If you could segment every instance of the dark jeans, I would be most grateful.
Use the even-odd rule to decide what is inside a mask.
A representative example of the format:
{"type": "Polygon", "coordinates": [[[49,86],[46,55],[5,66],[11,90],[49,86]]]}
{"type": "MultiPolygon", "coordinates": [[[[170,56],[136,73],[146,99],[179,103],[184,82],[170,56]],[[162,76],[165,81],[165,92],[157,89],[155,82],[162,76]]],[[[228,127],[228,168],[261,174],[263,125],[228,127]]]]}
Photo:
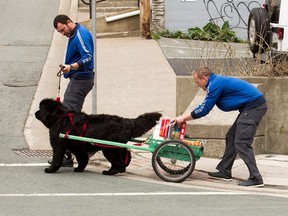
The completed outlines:
{"type": "Polygon", "coordinates": [[[85,98],[87,95],[91,90],[94,84],[94,79],[83,80],[79,80],[71,78],[69,83],[67,86],[64,96],[63,105],[69,109],[70,110],[81,112],[84,102],[85,98]]]}
{"type": "Polygon", "coordinates": [[[226,148],[222,159],[218,165],[217,165],[216,169],[225,174],[231,175],[231,171],[238,152],[240,157],[244,162],[248,168],[250,174],[249,179],[258,181],[262,181],[261,175],[257,167],[254,153],[252,145],[256,131],[261,120],[267,111],[267,104],[265,103],[255,108],[247,110],[243,110],[239,115],[229,130],[226,135],[226,148]]]}
{"type": "MultiPolygon", "coordinates": [[[[90,92],[93,87],[94,83],[94,79],[80,80],[75,79],[71,78],[69,83],[67,86],[64,96],[63,105],[69,109],[75,111],[80,112],[82,109],[84,102],[85,98],[89,92],[90,92]]],[[[72,159],[72,154],[67,150],[65,154],[68,160],[72,159]]]]}

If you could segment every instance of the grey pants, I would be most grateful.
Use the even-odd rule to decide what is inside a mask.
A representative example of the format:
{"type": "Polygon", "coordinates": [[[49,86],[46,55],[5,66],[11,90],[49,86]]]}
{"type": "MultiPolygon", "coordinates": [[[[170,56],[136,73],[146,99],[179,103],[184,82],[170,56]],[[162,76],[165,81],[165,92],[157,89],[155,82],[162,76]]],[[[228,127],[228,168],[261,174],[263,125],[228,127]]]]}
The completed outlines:
{"type": "Polygon", "coordinates": [[[70,110],[81,112],[84,102],[85,98],[87,95],[91,90],[94,84],[94,79],[80,80],[75,79],[71,78],[69,83],[67,86],[64,96],[63,105],[69,109],[70,110]]]}
{"type": "Polygon", "coordinates": [[[218,165],[217,165],[216,169],[225,174],[231,175],[231,171],[234,162],[238,153],[240,157],[244,162],[248,168],[250,174],[249,179],[262,181],[261,175],[257,167],[254,153],[252,145],[256,131],[261,120],[267,111],[267,105],[266,103],[254,108],[249,110],[245,110],[240,113],[235,121],[229,130],[226,135],[226,148],[222,159],[218,165]]]}

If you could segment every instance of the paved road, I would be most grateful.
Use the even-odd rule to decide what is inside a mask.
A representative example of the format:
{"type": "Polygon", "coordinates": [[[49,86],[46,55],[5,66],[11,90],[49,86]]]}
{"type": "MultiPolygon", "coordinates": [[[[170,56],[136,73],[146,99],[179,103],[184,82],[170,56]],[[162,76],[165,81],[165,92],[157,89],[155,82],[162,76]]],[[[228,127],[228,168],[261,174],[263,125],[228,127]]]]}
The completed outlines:
{"type": "Polygon", "coordinates": [[[249,62],[253,62],[251,53],[247,44],[248,43],[217,43],[204,41],[200,41],[181,39],[161,38],[158,42],[166,58],[170,64],[174,71],[176,75],[185,76],[191,76],[191,72],[205,64],[219,72],[225,72],[226,75],[237,75],[242,74],[248,69],[247,64],[249,62]]]}
{"type": "Polygon", "coordinates": [[[51,23],[58,10],[59,1],[53,0],[48,1],[30,0],[23,1],[19,0],[1,0],[0,5],[0,25],[1,29],[0,42],[0,93],[1,98],[0,145],[1,149],[0,154],[0,215],[24,216],[55,215],[115,215],[166,215],[210,215],[229,215],[233,209],[233,215],[255,215],[261,211],[261,215],[286,215],[287,209],[287,198],[283,198],[274,194],[258,194],[252,191],[244,191],[226,190],[225,185],[220,189],[212,189],[208,187],[194,186],[182,184],[169,184],[158,179],[152,174],[148,178],[138,176],[130,172],[114,177],[104,176],[100,173],[105,167],[90,166],[85,173],[75,173],[69,168],[63,168],[56,174],[45,174],[43,170],[47,165],[43,159],[27,158],[15,154],[11,149],[18,149],[27,147],[23,136],[23,128],[30,106],[48,51],[53,31],[51,23]]]}
{"type": "Polygon", "coordinates": [[[1,129],[0,136],[1,158],[1,162],[8,162],[12,160],[16,162],[23,160],[13,153],[10,149],[27,147],[24,139],[23,132],[24,123],[32,101],[44,63],[45,63],[53,32],[53,28],[51,21],[56,14],[59,6],[59,1],[49,0],[40,3],[36,0],[0,0],[0,27],[1,31],[0,38],[0,87],[1,109],[0,107],[1,117],[0,121],[1,129]]]}

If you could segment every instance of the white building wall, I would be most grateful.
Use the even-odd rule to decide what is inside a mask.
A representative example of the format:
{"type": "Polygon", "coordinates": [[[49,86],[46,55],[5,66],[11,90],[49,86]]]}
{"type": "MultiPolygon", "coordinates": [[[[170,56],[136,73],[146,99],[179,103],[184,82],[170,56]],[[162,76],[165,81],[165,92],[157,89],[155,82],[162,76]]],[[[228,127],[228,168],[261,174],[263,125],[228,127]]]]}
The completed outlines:
{"type": "Polygon", "coordinates": [[[206,8],[207,5],[208,10],[213,18],[219,18],[215,20],[221,27],[223,25],[223,21],[220,17],[219,13],[222,14],[224,20],[229,22],[230,25],[237,34],[237,36],[243,39],[247,39],[247,35],[246,31],[249,12],[248,8],[253,9],[251,8],[262,6],[263,0],[208,0],[165,0],[165,29],[172,31],[180,30],[182,31],[186,31],[190,28],[199,27],[201,28],[209,22],[210,18],[206,8]],[[239,17],[238,13],[241,15],[239,17]],[[218,14],[217,9],[219,12],[218,14]]]}

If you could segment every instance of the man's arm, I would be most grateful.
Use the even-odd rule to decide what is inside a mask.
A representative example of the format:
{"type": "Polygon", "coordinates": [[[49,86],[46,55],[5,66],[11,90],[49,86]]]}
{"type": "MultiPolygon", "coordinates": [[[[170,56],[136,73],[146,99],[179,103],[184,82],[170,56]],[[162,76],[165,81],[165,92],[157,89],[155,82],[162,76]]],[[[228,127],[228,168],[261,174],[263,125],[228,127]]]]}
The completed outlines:
{"type": "Polygon", "coordinates": [[[190,113],[186,113],[188,114],[184,114],[180,116],[179,116],[174,119],[175,123],[179,124],[177,125],[180,126],[181,124],[181,123],[186,121],[193,120],[193,119],[190,113]]]}

